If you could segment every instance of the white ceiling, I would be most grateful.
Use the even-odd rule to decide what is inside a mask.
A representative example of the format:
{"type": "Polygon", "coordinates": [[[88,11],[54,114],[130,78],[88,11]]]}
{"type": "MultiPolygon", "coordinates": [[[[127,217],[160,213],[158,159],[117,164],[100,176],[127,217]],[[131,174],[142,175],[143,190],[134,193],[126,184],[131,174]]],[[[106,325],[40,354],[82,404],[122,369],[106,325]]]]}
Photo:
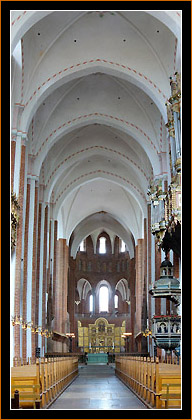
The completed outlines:
{"type": "Polygon", "coordinates": [[[12,52],[22,36],[21,69],[13,57],[12,84],[12,106],[13,112],[12,127],[15,128],[15,103],[23,104],[20,122],[16,125],[20,131],[27,134],[28,162],[28,173],[38,176],[44,192],[43,201],[52,202],[53,216],[59,223],[59,237],[65,237],[69,241],[73,232],[72,253],[74,257],[81,240],[86,236],[102,229],[110,231],[112,240],[116,234],[126,241],[131,256],[138,239],[143,237],[143,219],[147,217],[147,188],[152,177],[169,177],[168,156],[168,145],[165,125],[166,121],[166,100],[170,95],[169,77],[180,70],[180,11],[40,11],[13,11],[11,16],[12,26],[12,52]]]}

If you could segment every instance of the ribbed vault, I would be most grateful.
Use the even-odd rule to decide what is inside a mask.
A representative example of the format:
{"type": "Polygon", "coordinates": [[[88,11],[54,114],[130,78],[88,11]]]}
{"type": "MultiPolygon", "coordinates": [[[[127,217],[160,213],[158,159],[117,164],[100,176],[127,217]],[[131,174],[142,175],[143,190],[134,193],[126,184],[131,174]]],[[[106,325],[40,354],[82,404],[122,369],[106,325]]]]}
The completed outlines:
{"type": "Polygon", "coordinates": [[[50,204],[52,218],[58,221],[58,238],[65,238],[68,244],[72,236],[71,255],[75,256],[81,240],[90,234],[94,237],[102,229],[110,232],[111,237],[119,236],[126,242],[131,258],[134,254],[134,247],[144,234],[144,220],[147,216],[147,192],[151,177],[169,177],[168,146],[165,127],[166,117],[165,102],[170,93],[169,78],[178,66],[180,54],[180,11],[12,11],[12,51],[20,47],[20,59],[15,56],[13,80],[22,67],[20,78],[20,86],[13,83],[13,104],[19,104],[19,111],[13,111],[12,127],[18,126],[23,136],[27,138],[28,165],[26,171],[29,176],[36,176],[40,183],[42,201],[50,204]],[[22,37],[21,45],[17,44],[22,37]]]}

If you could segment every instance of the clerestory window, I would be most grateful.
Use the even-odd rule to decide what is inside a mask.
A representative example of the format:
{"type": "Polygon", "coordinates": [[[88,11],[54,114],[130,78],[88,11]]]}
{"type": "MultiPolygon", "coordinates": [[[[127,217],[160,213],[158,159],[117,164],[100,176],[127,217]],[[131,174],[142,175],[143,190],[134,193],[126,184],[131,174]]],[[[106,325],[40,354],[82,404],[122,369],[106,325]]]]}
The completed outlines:
{"type": "Polygon", "coordinates": [[[121,239],[120,246],[120,252],[125,252],[126,248],[126,245],[124,241],[122,240],[121,239]]]}
{"type": "Polygon", "coordinates": [[[109,291],[107,286],[101,286],[99,292],[99,312],[108,312],[109,296],[109,291]]]}
{"type": "Polygon", "coordinates": [[[106,253],[106,238],[104,237],[100,237],[99,240],[100,241],[99,246],[99,253],[102,254],[106,253]]]}
{"type": "Polygon", "coordinates": [[[84,239],[80,244],[80,248],[79,248],[81,252],[85,252],[86,250],[86,242],[84,239]]]}
{"type": "Polygon", "coordinates": [[[89,311],[92,312],[93,310],[93,295],[90,295],[89,300],[89,311]]]}
{"type": "Polygon", "coordinates": [[[118,295],[115,295],[114,298],[114,304],[116,310],[118,307],[118,295]]]}

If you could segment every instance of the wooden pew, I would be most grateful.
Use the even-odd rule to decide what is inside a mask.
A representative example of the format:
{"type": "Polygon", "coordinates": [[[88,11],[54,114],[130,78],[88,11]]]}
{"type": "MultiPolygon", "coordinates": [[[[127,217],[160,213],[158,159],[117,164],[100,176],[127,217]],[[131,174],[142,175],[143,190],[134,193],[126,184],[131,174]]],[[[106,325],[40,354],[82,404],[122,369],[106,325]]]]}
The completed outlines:
{"type": "Polygon", "coordinates": [[[11,382],[12,398],[15,390],[18,390],[20,395],[20,407],[25,408],[45,408],[52,403],[57,396],[65,390],[65,389],[73,380],[78,374],[78,357],[54,357],[52,358],[41,358],[39,364],[39,359],[36,360],[36,364],[26,365],[21,366],[21,365],[11,368],[11,382]]]}
{"type": "Polygon", "coordinates": [[[149,408],[154,408],[158,409],[165,408],[181,408],[181,366],[176,364],[159,363],[159,358],[154,359],[149,357],[131,357],[116,357],[116,364],[115,373],[122,381],[136,393],[149,408]]]}
{"type": "Polygon", "coordinates": [[[38,363],[33,365],[28,365],[13,367],[11,369],[11,392],[13,397],[15,390],[19,390],[19,406],[23,408],[32,408],[36,409],[37,405],[36,403],[40,403],[41,399],[40,397],[41,387],[40,382],[39,365],[38,363]]]}
{"type": "Polygon", "coordinates": [[[181,367],[180,365],[172,364],[161,364],[160,362],[159,367],[159,373],[158,377],[159,387],[160,398],[159,403],[159,408],[165,408],[169,409],[174,408],[181,408],[181,367]]]}

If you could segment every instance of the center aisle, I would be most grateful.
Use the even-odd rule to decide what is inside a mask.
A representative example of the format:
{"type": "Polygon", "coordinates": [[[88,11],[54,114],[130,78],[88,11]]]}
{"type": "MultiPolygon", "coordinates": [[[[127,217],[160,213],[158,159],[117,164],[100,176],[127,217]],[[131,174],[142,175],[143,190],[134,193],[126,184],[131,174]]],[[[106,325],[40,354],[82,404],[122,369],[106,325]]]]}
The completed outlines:
{"type": "Polygon", "coordinates": [[[116,377],[114,367],[106,365],[95,365],[90,365],[79,367],[79,376],[48,409],[69,409],[73,410],[78,409],[93,409],[97,410],[104,409],[147,409],[147,407],[116,377]]]}

